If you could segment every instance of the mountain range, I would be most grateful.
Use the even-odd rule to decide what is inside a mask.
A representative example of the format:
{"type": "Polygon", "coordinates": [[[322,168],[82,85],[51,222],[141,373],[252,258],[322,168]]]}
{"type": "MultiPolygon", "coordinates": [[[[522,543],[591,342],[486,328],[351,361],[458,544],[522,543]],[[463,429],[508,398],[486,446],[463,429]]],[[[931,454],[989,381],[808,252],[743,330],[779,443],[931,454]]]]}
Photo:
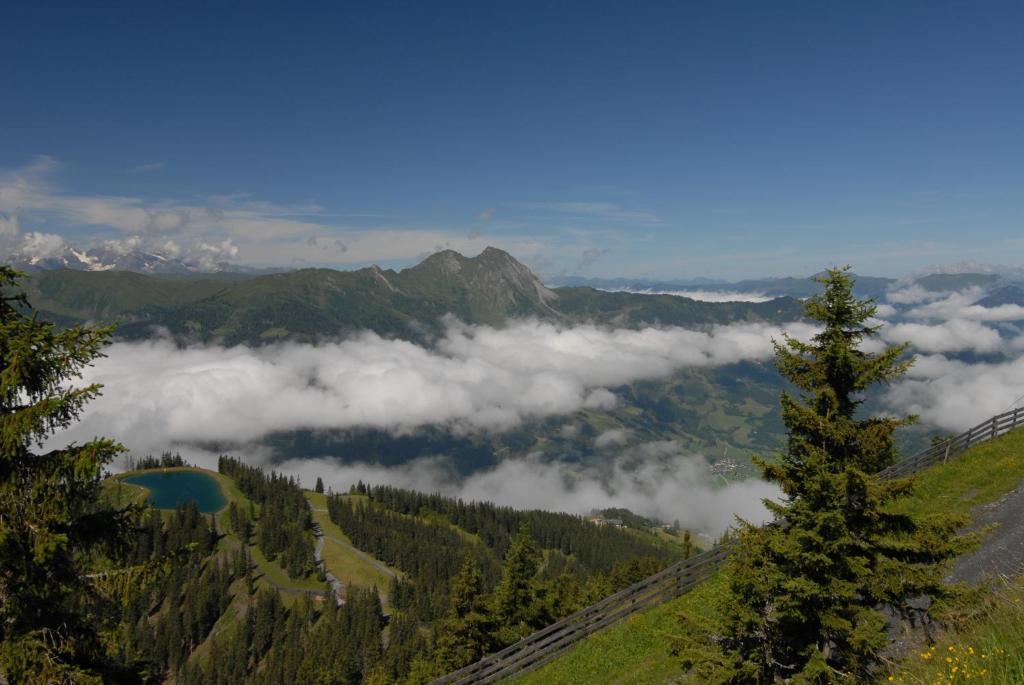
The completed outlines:
{"type": "Polygon", "coordinates": [[[527,267],[502,250],[489,247],[476,257],[466,257],[448,249],[430,256],[415,266],[399,271],[374,266],[353,271],[306,269],[272,274],[150,275],[118,270],[88,271],[65,269],[35,271],[27,282],[30,303],[45,317],[66,325],[89,321],[117,324],[119,337],[147,338],[157,326],[185,342],[194,341],[257,345],[282,340],[314,341],[362,330],[424,342],[438,332],[446,315],[453,315],[465,323],[498,325],[511,318],[531,317],[568,323],[584,321],[630,326],[647,324],[698,325],[744,321],[785,321],[801,316],[799,301],[785,297],[768,302],[709,303],[668,295],[644,295],[622,292],[605,292],[587,287],[548,288],[527,267]]]}

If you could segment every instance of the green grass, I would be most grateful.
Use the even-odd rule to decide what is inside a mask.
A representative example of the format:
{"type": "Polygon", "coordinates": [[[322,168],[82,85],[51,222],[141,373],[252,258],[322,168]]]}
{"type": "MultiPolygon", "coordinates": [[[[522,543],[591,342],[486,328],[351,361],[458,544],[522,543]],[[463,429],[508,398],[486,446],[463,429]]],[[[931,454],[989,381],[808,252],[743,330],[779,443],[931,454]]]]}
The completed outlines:
{"type": "MultiPolygon", "coordinates": [[[[717,576],[689,594],[648,611],[632,616],[628,620],[585,640],[557,660],[514,682],[538,685],[664,683],[680,675],[678,660],[670,655],[670,637],[677,629],[680,612],[687,610],[706,615],[715,611],[716,600],[723,588],[721,577],[717,576]]],[[[967,511],[976,506],[994,501],[1015,489],[1024,479],[1024,430],[1019,430],[974,447],[964,454],[918,475],[913,493],[892,505],[893,510],[916,515],[967,511]]],[[[994,665],[989,668],[990,683],[1024,683],[1024,587],[1018,584],[1012,600],[994,602],[992,608],[960,633],[951,634],[939,647],[948,651],[950,645],[965,650],[971,645],[978,654],[985,650],[994,665]],[[1006,654],[996,655],[996,649],[1002,649],[1006,654]]],[[[924,662],[915,654],[898,672],[905,683],[950,682],[933,678],[948,665],[943,654],[940,664],[916,664],[913,659],[924,662]]]]}
{"type": "MultiPolygon", "coordinates": [[[[313,516],[315,521],[320,524],[326,537],[323,552],[324,561],[327,569],[346,585],[350,584],[362,587],[374,586],[384,593],[388,590],[390,577],[363,557],[355,553],[347,547],[335,543],[331,538],[337,538],[351,545],[351,540],[336,524],[331,521],[326,510],[326,496],[320,493],[306,492],[306,496],[313,506],[313,516]]],[[[396,574],[401,575],[399,571],[392,569],[396,574]]]]}
{"type": "Polygon", "coordinates": [[[892,506],[893,511],[915,515],[924,515],[949,512],[965,512],[978,505],[992,502],[1015,489],[1024,478],[1024,429],[1008,433],[996,439],[975,446],[960,456],[923,472],[918,476],[912,495],[895,502],[892,506]]]}
{"type": "Polygon", "coordinates": [[[302,579],[293,579],[275,562],[270,562],[257,546],[250,546],[249,550],[253,561],[259,570],[276,586],[287,591],[305,591],[310,590],[324,592],[324,583],[313,577],[302,579]]]}
{"type": "Polygon", "coordinates": [[[148,489],[141,486],[122,482],[120,476],[106,479],[101,483],[101,498],[112,506],[117,507],[123,507],[132,504],[141,504],[145,502],[149,493],[148,489]]]}
{"type": "Polygon", "coordinates": [[[880,680],[884,683],[919,684],[972,682],[1013,684],[1024,683],[1024,579],[1019,577],[994,589],[987,604],[976,617],[958,630],[947,632],[932,646],[915,653],[890,669],[880,680]]]}
{"type": "Polygon", "coordinates": [[[720,577],[716,576],[688,594],[644,612],[636,614],[610,628],[583,641],[564,656],[521,678],[513,681],[518,685],[564,685],[604,683],[611,685],[651,685],[665,682],[681,674],[678,660],[669,653],[669,646],[672,636],[679,633],[679,614],[685,610],[705,614],[714,611],[723,586],[720,577]]]}

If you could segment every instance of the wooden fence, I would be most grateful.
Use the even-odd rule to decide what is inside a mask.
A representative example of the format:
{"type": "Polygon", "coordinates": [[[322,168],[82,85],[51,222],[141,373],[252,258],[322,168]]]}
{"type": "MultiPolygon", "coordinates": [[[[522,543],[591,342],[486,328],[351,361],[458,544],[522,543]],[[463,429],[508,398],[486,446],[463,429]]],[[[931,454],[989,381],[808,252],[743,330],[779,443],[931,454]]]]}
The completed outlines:
{"type": "MultiPolygon", "coordinates": [[[[643,609],[659,604],[687,593],[722,567],[730,552],[731,544],[720,545],[682,561],[532,634],[510,646],[463,668],[432,681],[432,685],[461,685],[492,683],[529,672],[555,659],[579,641],[643,609]]],[[[934,464],[948,460],[974,445],[994,438],[1018,427],[1024,427],[1024,408],[1019,408],[996,416],[947,441],[896,462],[878,474],[887,479],[908,476],[934,464]]]]}
{"type": "Polygon", "coordinates": [[[1018,427],[1024,427],[1024,408],[1017,408],[995,416],[952,438],[906,458],[900,460],[878,473],[883,478],[897,478],[913,474],[937,463],[944,462],[977,444],[997,437],[1018,427]]]}

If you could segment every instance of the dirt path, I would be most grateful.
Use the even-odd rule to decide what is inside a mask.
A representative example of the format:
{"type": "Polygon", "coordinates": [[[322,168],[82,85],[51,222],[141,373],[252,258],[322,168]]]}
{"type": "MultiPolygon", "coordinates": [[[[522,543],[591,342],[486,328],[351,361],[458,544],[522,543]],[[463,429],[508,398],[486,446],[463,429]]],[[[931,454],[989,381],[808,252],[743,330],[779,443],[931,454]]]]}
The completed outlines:
{"type": "MultiPolygon", "coordinates": [[[[325,538],[330,540],[346,550],[348,550],[379,571],[391,578],[397,577],[397,574],[385,564],[374,557],[357,548],[350,543],[342,539],[326,534],[325,538]]],[[[321,508],[311,508],[315,512],[325,512],[328,510],[321,508]]],[[[378,591],[383,591],[379,587],[378,591]]]]}
{"type": "Polygon", "coordinates": [[[997,526],[982,539],[980,548],[957,559],[947,580],[976,583],[988,576],[999,575],[1015,575],[1024,571],[1024,481],[1016,489],[994,502],[980,506],[972,512],[972,522],[967,530],[978,530],[993,525],[997,526]]]}
{"type": "MultiPolygon", "coordinates": [[[[397,577],[397,574],[385,564],[374,557],[360,550],[349,543],[336,537],[327,535],[326,538],[353,553],[382,573],[391,578],[397,577]]],[[[378,591],[383,592],[385,589],[378,588],[378,591]]]]}
{"type": "Polygon", "coordinates": [[[323,549],[325,542],[325,537],[320,523],[313,522],[313,532],[316,537],[317,543],[315,550],[315,559],[323,568],[325,573],[325,577],[331,587],[337,603],[340,605],[344,603],[344,585],[336,576],[327,569],[323,559],[323,549]]]}

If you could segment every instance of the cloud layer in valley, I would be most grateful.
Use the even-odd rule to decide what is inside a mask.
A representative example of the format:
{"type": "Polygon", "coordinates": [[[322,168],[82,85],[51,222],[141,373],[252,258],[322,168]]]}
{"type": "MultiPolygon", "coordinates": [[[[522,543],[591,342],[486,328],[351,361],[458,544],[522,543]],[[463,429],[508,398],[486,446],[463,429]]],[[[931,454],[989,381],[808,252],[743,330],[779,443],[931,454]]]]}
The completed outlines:
{"type": "MultiPolygon", "coordinates": [[[[372,333],[322,345],[286,344],[257,348],[208,346],[179,349],[169,339],[116,344],[88,371],[87,380],[105,384],[105,394],[89,406],[83,420],[69,432],[74,437],[101,434],[115,435],[136,452],[159,451],[174,445],[207,442],[248,443],[275,431],[360,427],[383,429],[399,433],[430,425],[443,426],[457,432],[505,430],[529,419],[613,407],[617,397],[608,389],[640,379],[664,377],[681,368],[716,366],[744,360],[771,358],[771,339],[780,337],[779,328],[764,324],[737,324],[700,331],[677,328],[613,329],[594,326],[561,327],[536,321],[521,321],[501,329],[449,321],[446,334],[431,350],[406,341],[384,339],[372,333]]],[[[812,331],[807,324],[795,323],[785,328],[802,338],[812,331]]]]}
{"type": "Polygon", "coordinates": [[[667,295],[687,298],[700,301],[713,302],[766,302],[775,298],[759,292],[720,291],[688,289],[684,290],[661,290],[647,289],[641,290],[631,289],[617,290],[617,292],[628,292],[636,294],[653,295],[667,295]]]}
{"type": "MultiPolygon", "coordinates": [[[[746,360],[770,360],[781,329],[766,324],[746,323],[692,330],[672,327],[620,329],[589,325],[564,327],[537,321],[518,321],[503,327],[471,326],[449,319],[445,335],[428,348],[367,333],[322,345],[282,344],[258,348],[203,346],[180,349],[167,339],[114,344],[85,377],[105,384],[104,395],[88,407],[83,420],[54,441],[114,435],[137,454],[175,449],[208,466],[216,459],[201,446],[209,443],[244,446],[247,460],[269,463],[270,451],[259,446],[261,438],[276,431],[365,427],[405,433],[436,425],[459,433],[506,430],[531,419],[573,414],[582,409],[608,409],[618,401],[611,389],[641,379],[661,378],[685,367],[713,367],[746,360]]],[[[732,523],[734,514],[759,522],[765,516],[761,498],[778,496],[774,487],[757,480],[713,484],[704,457],[683,454],[674,441],[636,445],[631,432],[613,427],[593,439],[605,462],[601,467],[583,467],[531,454],[461,478],[443,456],[418,459],[399,467],[297,459],[274,465],[309,484],[318,476],[338,490],[358,480],[392,484],[525,508],[546,508],[584,514],[595,508],[618,506],[715,535],[732,523]]],[[[918,413],[927,425],[958,432],[1006,408],[1024,393],[1024,337],[1014,324],[976,311],[978,294],[973,291],[899,302],[878,313],[888,317],[929,305],[929,316],[917,314],[909,320],[879,320],[881,336],[870,348],[908,340],[919,357],[907,378],[893,385],[883,398],[892,411],[918,413]],[[986,355],[984,364],[957,360],[961,354],[986,355]]],[[[805,340],[817,330],[805,323],[792,323],[783,328],[805,340]]],[[[580,428],[570,420],[562,427],[563,438],[578,437],[580,428]]]]}
{"type": "Polygon", "coordinates": [[[886,299],[893,304],[906,307],[905,320],[883,325],[880,337],[891,343],[910,341],[913,351],[921,353],[905,378],[892,386],[886,394],[886,403],[896,411],[918,414],[926,425],[954,432],[962,431],[1021,402],[1024,391],[1024,308],[1014,303],[988,307],[978,304],[986,292],[980,287],[971,287],[953,292],[933,292],[915,285],[889,292],[886,299]],[[964,353],[971,355],[982,355],[981,359],[964,357],[964,353]]]}

